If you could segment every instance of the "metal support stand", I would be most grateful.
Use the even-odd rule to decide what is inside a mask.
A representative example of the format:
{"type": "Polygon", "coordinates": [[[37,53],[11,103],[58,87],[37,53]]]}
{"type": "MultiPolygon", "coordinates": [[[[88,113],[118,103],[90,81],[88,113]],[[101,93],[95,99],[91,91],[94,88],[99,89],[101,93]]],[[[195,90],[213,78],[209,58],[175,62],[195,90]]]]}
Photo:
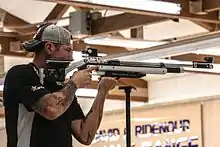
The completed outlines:
{"type": "Polygon", "coordinates": [[[120,86],[119,89],[121,90],[123,89],[126,95],[126,147],[131,147],[131,120],[130,107],[131,109],[130,104],[130,94],[132,89],[135,89],[135,87],[129,86],[120,86]]]}

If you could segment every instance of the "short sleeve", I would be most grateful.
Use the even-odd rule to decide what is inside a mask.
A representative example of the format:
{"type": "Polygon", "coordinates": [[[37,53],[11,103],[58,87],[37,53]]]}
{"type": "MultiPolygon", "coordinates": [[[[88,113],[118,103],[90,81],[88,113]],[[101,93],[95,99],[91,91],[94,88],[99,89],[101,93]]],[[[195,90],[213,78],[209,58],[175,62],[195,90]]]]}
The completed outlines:
{"type": "MultiPolygon", "coordinates": [[[[32,67],[26,66],[18,66],[20,67],[15,67],[10,70],[7,75],[5,79],[4,88],[4,96],[5,94],[7,99],[13,99],[22,104],[26,107],[28,111],[33,111],[31,108],[32,105],[40,98],[45,95],[49,93],[49,91],[41,84],[38,76],[36,72],[32,67]],[[8,95],[10,95],[10,96],[6,96],[8,95]]],[[[12,100],[7,100],[10,101],[12,100]]]]}
{"type": "Polygon", "coordinates": [[[71,114],[71,120],[74,121],[72,120],[84,119],[85,117],[85,116],[82,110],[80,105],[77,100],[77,98],[75,98],[70,108],[71,114]]]}

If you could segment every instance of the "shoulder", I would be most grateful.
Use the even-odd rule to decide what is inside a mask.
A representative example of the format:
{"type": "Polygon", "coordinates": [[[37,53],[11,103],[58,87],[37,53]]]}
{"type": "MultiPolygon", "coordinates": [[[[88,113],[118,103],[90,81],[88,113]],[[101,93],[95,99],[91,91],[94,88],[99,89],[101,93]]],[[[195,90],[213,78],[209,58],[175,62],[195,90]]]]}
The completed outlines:
{"type": "Polygon", "coordinates": [[[35,82],[39,80],[38,72],[37,71],[32,65],[28,64],[23,64],[21,65],[17,65],[10,68],[6,74],[4,80],[4,85],[16,85],[23,84],[24,82],[28,83],[26,82],[35,82]]]}
{"type": "Polygon", "coordinates": [[[16,65],[10,68],[7,73],[5,77],[5,79],[12,78],[21,77],[36,76],[37,76],[38,72],[37,69],[33,69],[36,67],[34,67],[30,64],[23,64],[19,65],[16,65]]]}

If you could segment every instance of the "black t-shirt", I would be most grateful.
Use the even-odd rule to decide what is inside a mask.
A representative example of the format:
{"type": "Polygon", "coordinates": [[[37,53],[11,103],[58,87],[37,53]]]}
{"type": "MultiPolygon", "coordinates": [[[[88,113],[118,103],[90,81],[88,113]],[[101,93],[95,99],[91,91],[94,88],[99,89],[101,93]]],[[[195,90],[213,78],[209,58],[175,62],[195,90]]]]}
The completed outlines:
{"type": "Polygon", "coordinates": [[[48,120],[36,112],[31,109],[31,105],[32,105],[40,98],[46,94],[57,91],[63,88],[63,85],[57,84],[56,82],[52,83],[41,84],[38,74],[39,71],[31,62],[30,64],[18,65],[11,68],[8,72],[5,79],[3,95],[4,100],[6,124],[7,138],[7,147],[72,147],[72,137],[71,122],[72,120],[81,119],[85,117],[82,111],[80,106],[75,98],[68,110],[62,115],[58,118],[54,120],[48,120]]]}

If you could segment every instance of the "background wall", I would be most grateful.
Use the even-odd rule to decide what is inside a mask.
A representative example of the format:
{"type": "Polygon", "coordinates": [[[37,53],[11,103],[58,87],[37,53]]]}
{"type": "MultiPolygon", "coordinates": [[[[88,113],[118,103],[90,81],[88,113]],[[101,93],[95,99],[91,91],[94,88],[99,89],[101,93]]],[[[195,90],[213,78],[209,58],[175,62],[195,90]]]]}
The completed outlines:
{"type": "Polygon", "coordinates": [[[204,104],[203,111],[204,127],[204,139],[205,137],[204,143],[205,147],[219,147],[220,145],[219,136],[220,128],[219,123],[220,125],[220,116],[219,118],[220,110],[220,100],[211,100],[213,101],[209,101],[205,103],[204,104]]]}
{"type": "MultiPolygon", "coordinates": [[[[219,107],[220,103],[220,96],[211,97],[200,99],[181,102],[162,104],[153,104],[145,106],[138,108],[134,108],[132,112],[132,143],[136,145],[136,147],[151,147],[152,142],[154,147],[161,144],[164,145],[164,141],[170,142],[181,142],[180,147],[184,145],[189,146],[190,141],[194,145],[198,145],[198,147],[216,147],[220,146],[219,137],[220,126],[219,125],[220,121],[219,117],[220,109],[219,107]],[[168,133],[159,133],[158,125],[164,122],[170,122],[169,129],[172,130],[172,127],[176,127],[175,131],[168,133]],[[134,135],[135,133],[135,129],[138,124],[141,131],[142,135],[138,137],[134,135]],[[186,132],[185,130],[179,128],[186,128],[189,127],[186,132]],[[156,134],[152,134],[149,130],[156,132],[156,134]],[[190,120],[187,122],[183,124],[184,120],[190,120]],[[149,124],[151,125],[151,129],[149,128],[149,124]]],[[[102,123],[99,130],[99,135],[96,136],[96,139],[90,147],[124,147],[125,141],[123,138],[123,136],[125,125],[125,118],[124,111],[115,111],[113,112],[105,113],[102,123]],[[108,133],[110,129],[115,130],[119,129],[121,134],[120,133],[120,138],[118,141],[117,131],[115,131],[116,136],[112,136],[108,133]]],[[[85,147],[76,141],[74,141],[75,145],[81,147],[85,147]]]]}
{"type": "Polygon", "coordinates": [[[215,75],[195,74],[188,74],[184,76],[179,76],[173,77],[157,80],[150,81],[148,82],[149,92],[149,96],[150,100],[148,100],[152,103],[157,102],[171,101],[187,99],[191,99],[208,96],[219,95],[220,93],[219,87],[220,83],[220,77],[219,75],[215,75]]]}

